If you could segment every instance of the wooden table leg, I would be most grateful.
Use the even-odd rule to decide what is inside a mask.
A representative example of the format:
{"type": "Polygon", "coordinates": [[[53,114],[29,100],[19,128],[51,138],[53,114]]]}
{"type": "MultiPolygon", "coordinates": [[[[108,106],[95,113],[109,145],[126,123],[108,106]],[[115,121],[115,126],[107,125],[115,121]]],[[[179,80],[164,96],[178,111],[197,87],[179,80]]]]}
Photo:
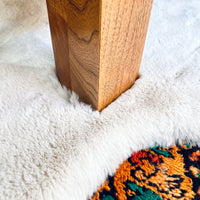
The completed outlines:
{"type": "Polygon", "coordinates": [[[100,111],[131,86],[135,81],[138,75],[150,16],[153,0],[47,0],[47,3],[52,40],[58,77],[61,83],[77,93],[83,101],[90,104],[96,109],[100,111]]]}

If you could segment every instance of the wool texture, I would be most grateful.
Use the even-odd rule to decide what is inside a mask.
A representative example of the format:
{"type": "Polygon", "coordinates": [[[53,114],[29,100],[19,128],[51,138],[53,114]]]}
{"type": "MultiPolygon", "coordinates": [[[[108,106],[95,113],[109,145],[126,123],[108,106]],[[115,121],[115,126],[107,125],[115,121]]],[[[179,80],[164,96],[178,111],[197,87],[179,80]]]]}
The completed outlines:
{"type": "Polygon", "coordinates": [[[134,152],[157,145],[164,146],[172,145],[176,141],[181,142],[185,140],[200,141],[200,19],[200,0],[155,0],[154,2],[144,54],[140,72],[140,77],[132,87],[100,113],[89,106],[79,101],[78,96],[60,85],[56,75],[45,1],[33,0],[0,0],[0,7],[0,139],[0,200],[85,200],[91,197],[97,189],[105,180],[108,175],[112,175],[122,162],[128,158],[134,152]]]}
{"type": "Polygon", "coordinates": [[[169,148],[165,148],[156,146],[152,148],[133,153],[131,157],[125,161],[123,163],[116,171],[114,176],[109,177],[93,196],[92,200],[116,200],[114,199],[122,200],[172,200],[195,200],[200,199],[200,148],[194,144],[186,143],[182,145],[175,145],[169,148]]]}

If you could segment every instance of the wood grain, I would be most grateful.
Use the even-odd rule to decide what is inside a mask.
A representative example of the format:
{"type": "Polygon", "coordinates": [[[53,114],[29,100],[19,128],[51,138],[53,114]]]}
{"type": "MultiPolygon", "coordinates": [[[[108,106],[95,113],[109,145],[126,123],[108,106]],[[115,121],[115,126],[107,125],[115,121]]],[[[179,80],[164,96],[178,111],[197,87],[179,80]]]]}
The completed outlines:
{"type": "Polygon", "coordinates": [[[104,107],[109,103],[110,103],[133,84],[138,76],[141,61],[143,52],[150,15],[153,1],[151,0],[103,0],[102,3],[101,25],[100,56],[99,94],[99,107],[100,109],[104,107]]]}
{"type": "Polygon", "coordinates": [[[150,14],[153,0],[47,0],[47,5],[53,45],[57,72],[58,77],[61,83],[77,93],[83,101],[92,105],[96,109],[101,110],[105,107],[131,86],[134,82],[138,75],[142,56],[150,14]]]}

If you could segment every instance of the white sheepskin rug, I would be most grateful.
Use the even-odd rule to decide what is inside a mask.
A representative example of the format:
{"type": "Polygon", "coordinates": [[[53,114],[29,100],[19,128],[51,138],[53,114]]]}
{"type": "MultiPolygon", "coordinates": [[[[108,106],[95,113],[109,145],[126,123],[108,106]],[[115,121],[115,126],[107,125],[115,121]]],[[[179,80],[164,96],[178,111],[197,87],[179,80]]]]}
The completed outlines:
{"type": "Polygon", "coordinates": [[[119,165],[135,151],[152,146],[156,144],[167,146],[172,144],[176,141],[191,140],[200,142],[200,7],[200,0],[155,0],[152,13],[146,45],[141,68],[140,77],[132,87],[100,113],[91,109],[91,107],[79,101],[77,95],[61,87],[56,76],[45,2],[44,0],[0,0],[0,7],[0,200],[87,200],[104,181],[108,174],[112,174],[119,165]]]}

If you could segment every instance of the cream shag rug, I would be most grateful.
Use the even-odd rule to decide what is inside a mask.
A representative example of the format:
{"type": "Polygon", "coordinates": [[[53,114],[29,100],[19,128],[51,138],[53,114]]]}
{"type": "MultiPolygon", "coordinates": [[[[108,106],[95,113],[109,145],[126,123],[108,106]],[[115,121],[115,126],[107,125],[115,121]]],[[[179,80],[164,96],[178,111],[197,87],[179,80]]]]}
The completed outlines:
{"type": "Polygon", "coordinates": [[[60,86],[55,74],[54,63],[45,4],[45,0],[0,0],[0,7],[0,200],[86,200],[104,181],[108,174],[112,174],[122,161],[126,159],[135,151],[152,146],[156,143],[167,147],[176,141],[191,140],[199,142],[200,138],[200,15],[200,0],[155,0],[142,65],[140,78],[133,87],[122,95],[113,103],[100,113],[92,110],[89,106],[78,101],[78,97],[60,86]]]}

